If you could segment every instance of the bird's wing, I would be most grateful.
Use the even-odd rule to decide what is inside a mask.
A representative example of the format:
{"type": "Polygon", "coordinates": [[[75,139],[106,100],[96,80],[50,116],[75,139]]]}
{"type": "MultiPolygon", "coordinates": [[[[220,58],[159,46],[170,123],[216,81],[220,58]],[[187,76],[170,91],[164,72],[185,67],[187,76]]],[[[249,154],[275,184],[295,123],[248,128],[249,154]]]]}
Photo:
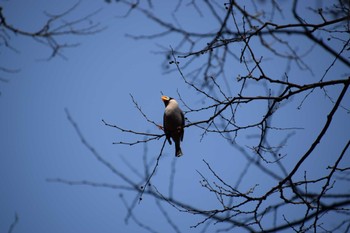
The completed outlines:
{"type": "Polygon", "coordinates": [[[184,131],[185,119],[184,114],[181,110],[182,125],[181,126],[182,128],[180,138],[182,142],[183,140],[184,135],[184,131]]]}
{"type": "Polygon", "coordinates": [[[166,116],[164,112],[163,119],[163,129],[165,133],[166,137],[166,138],[171,146],[172,143],[170,139],[170,133],[168,129],[167,130],[166,116]]]}

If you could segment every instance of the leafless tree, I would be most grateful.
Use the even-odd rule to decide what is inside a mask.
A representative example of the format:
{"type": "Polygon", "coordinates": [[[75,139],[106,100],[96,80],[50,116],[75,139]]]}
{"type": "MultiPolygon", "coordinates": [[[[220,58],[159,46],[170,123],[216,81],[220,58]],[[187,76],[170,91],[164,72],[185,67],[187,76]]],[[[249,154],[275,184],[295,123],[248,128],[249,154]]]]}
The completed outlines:
{"type": "MultiPolygon", "coordinates": [[[[36,42],[48,47],[51,53],[47,58],[49,60],[58,56],[64,59],[63,50],[67,48],[73,48],[80,44],[76,42],[72,43],[63,36],[83,36],[96,34],[104,29],[101,25],[93,20],[93,18],[99,11],[99,10],[89,13],[82,17],[71,20],[65,19],[74,14],[77,9],[80,5],[80,2],[78,2],[70,7],[70,8],[58,14],[52,14],[48,12],[42,12],[47,17],[47,21],[36,31],[29,31],[24,28],[19,27],[12,23],[10,18],[6,13],[8,12],[0,5],[0,51],[4,52],[4,51],[8,50],[15,53],[19,53],[18,49],[14,46],[12,44],[13,37],[24,37],[35,40],[36,42]]],[[[8,77],[3,77],[3,74],[7,76],[14,73],[18,73],[20,71],[20,67],[7,67],[0,63],[0,81],[5,83],[9,81],[8,77]]]]}
{"type": "MultiPolygon", "coordinates": [[[[80,5],[80,1],[62,12],[58,14],[53,14],[46,12],[42,13],[47,17],[47,21],[43,24],[39,30],[35,31],[29,31],[24,28],[19,27],[11,22],[11,18],[7,13],[7,9],[0,5],[0,52],[3,53],[7,50],[17,54],[20,52],[12,43],[13,37],[24,37],[35,40],[36,42],[48,47],[51,52],[47,59],[49,60],[58,56],[65,58],[63,54],[64,49],[78,46],[80,44],[66,41],[63,36],[74,35],[72,36],[89,35],[95,34],[105,29],[98,23],[94,22],[93,17],[100,11],[98,10],[90,13],[83,17],[72,20],[67,20],[66,17],[72,15],[80,5]]],[[[9,82],[9,76],[20,72],[20,67],[8,67],[5,65],[0,63],[0,83],[5,83],[9,82]]],[[[9,227],[8,233],[13,232],[19,221],[18,213],[16,213],[13,223],[9,227]]]]}
{"type": "Polygon", "coordinates": [[[145,144],[143,175],[125,159],[125,163],[138,178],[132,179],[103,158],[85,139],[78,126],[67,111],[67,116],[84,144],[103,165],[124,182],[118,184],[52,179],[48,181],[77,185],[110,188],[135,193],[135,198],[130,204],[121,193],[120,197],[127,210],[126,220],[132,220],[148,232],[156,232],[156,226],[150,226],[138,219],[135,213],[135,206],[144,201],[144,196],[151,196],[172,230],[180,233],[183,229],[169,215],[165,204],[187,215],[202,218],[190,227],[206,232],[209,226],[215,224],[217,232],[235,230],[251,232],[278,232],[285,230],[299,232],[348,232],[350,228],[350,193],[348,188],[350,179],[349,150],[350,141],[349,134],[339,135],[337,146],[331,143],[328,134],[332,125],[349,125],[349,120],[340,123],[335,114],[349,113],[349,94],[348,89],[350,82],[349,70],[350,14],[349,2],[344,0],[328,2],[311,1],[230,1],[222,2],[214,0],[200,1],[178,1],[171,14],[157,10],[156,3],[150,0],[146,2],[120,0],[106,2],[125,6],[125,17],[131,17],[135,13],[143,15],[162,30],[158,33],[149,35],[127,35],[134,40],[160,40],[168,36],[176,36],[178,42],[170,47],[160,45],[158,53],[164,55],[164,73],[176,73],[193,92],[198,94],[203,101],[196,105],[183,97],[183,92],[178,91],[178,97],[185,108],[186,130],[197,129],[201,131],[200,139],[213,135],[218,140],[223,140],[232,146],[232,151],[238,151],[241,159],[247,161],[239,177],[227,180],[221,176],[220,168],[214,168],[205,160],[206,171],[198,171],[202,187],[217,199],[217,207],[197,206],[184,202],[178,197],[173,195],[173,177],[176,170],[173,164],[169,182],[169,193],[162,192],[151,182],[159,166],[165,143],[165,135],[159,131],[156,120],[150,119],[132,95],[132,101],[153,132],[141,132],[103,120],[104,124],[122,134],[129,134],[135,138],[131,141],[117,141],[117,145],[128,145],[145,144]],[[299,135],[306,131],[295,125],[280,125],[289,123],[285,116],[300,113],[310,114],[305,105],[309,101],[314,101],[316,96],[319,106],[330,106],[324,115],[302,117],[316,117],[323,121],[311,141],[302,146],[303,153],[288,147],[288,142],[294,134],[299,135]],[[147,144],[162,139],[159,153],[151,160],[147,158],[147,144]],[[328,161],[326,167],[315,167],[319,172],[306,168],[307,161],[315,157],[328,161]],[[251,174],[261,174],[271,180],[264,185],[247,178],[251,174]],[[214,28],[197,30],[190,21],[197,21],[203,24],[218,25],[214,28]],[[331,154],[323,153],[318,149],[322,144],[331,147],[331,154]],[[322,57],[327,65],[318,66],[315,57],[322,57]],[[290,210],[298,213],[290,217],[290,210]],[[246,116],[254,111],[254,116],[246,116]]]}

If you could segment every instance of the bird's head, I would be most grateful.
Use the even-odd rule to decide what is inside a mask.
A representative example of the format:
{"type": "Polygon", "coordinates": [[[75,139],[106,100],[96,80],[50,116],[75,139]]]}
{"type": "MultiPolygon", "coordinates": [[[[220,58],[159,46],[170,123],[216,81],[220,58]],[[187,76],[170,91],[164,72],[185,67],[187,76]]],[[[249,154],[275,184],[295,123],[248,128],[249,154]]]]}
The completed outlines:
{"type": "Polygon", "coordinates": [[[161,98],[163,102],[165,105],[165,107],[168,106],[168,105],[171,100],[175,100],[171,97],[165,96],[163,95],[161,98]]]}

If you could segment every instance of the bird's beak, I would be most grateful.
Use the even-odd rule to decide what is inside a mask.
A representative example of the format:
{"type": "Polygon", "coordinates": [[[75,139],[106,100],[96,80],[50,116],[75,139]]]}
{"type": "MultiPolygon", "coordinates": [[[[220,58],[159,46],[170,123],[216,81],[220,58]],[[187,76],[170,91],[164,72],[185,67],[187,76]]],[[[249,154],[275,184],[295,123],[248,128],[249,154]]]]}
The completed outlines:
{"type": "Polygon", "coordinates": [[[162,96],[161,98],[163,102],[170,100],[169,99],[169,97],[167,96],[162,96]]]}

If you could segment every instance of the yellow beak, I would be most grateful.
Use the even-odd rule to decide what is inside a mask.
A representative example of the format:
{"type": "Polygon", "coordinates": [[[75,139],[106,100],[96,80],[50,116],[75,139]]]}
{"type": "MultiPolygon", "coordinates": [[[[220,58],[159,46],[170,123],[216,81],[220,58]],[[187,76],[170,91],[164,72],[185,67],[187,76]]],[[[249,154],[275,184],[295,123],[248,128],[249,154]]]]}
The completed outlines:
{"type": "Polygon", "coordinates": [[[162,101],[168,101],[170,98],[167,96],[163,96],[161,97],[162,101]]]}

